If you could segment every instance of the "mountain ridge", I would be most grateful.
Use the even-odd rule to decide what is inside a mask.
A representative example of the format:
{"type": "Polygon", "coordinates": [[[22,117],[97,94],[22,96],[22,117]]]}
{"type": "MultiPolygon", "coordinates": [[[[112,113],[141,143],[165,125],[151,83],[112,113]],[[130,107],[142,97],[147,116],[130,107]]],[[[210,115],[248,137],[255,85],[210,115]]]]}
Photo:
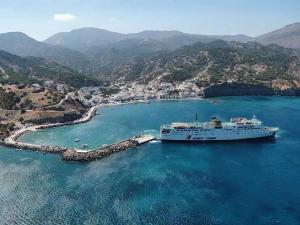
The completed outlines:
{"type": "Polygon", "coordinates": [[[38,41],[21,32],[8,32],[0,34],[0,49],[7,52],[24,57],[29,56],[40,57],[49,59],[57,62],[66,66],[71,67],[79,71],[81,70],[81,65],[89,63],[85,55],[81,53],[71,49],[66,48],[62,46],[56,46],[41,42],[38,41]]]}
{"type": "Polygon", "coordinates": [[[54,45],[60,45],[76,50],[81,50],[84,48],[96,46],[105,46],[105,44],[111,44],[119,41],[133,39],[152,39],[164,43],[168,48],[168,40],[173,38],[178,39],[185,39],[177,44],[173,44],[173,49],[175,48],[182,47],[181,42],[185,44],[192,44],[201,41],[207,42],[217,40],[215,39],[220,39],[228,41],[239,41],[243,42],[252,40],[252,37],[245,35],[240,34],[236,35],[210,35],[192,34],[186,33],[176,30],[145,30],[140,32],[134,33],[122,34],[124,33],[113,32],[105,29],[95,28],[90,27],[88,28],[83,27],[66,32],[61,32],[53,35],[45,40],[44,42],[54,45]]]}
{"type": "Polygon", "coordinates": [[[290,24],[283,27],[270,32],[259,36],[255,38],[255,42],[256,41],[263,44],[276,44],[283,47],[289,48],[300,49],[300,23],[298,22],[296,23],[290,24]]]}

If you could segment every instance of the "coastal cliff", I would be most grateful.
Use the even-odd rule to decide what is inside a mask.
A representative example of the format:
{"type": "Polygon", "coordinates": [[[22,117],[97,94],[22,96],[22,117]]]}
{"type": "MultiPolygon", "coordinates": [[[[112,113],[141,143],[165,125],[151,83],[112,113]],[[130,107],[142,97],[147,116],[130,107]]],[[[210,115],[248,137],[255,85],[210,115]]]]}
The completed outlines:
{"type": "Polygon", "coordinates": [[[290,96],[300,96],[300,89],[288,88],[290,89],[281,90],[265,86],[266,85],[260,84],[256,84],[242,83],[236,82],[232,83],[224,82],[225,83],[211,85],[206,88],[204,88],[203,92],[203,96],[206,98],[210,97],[231,96],[237,96],[254,95],[271,96],[275,95],[290,96]]]}

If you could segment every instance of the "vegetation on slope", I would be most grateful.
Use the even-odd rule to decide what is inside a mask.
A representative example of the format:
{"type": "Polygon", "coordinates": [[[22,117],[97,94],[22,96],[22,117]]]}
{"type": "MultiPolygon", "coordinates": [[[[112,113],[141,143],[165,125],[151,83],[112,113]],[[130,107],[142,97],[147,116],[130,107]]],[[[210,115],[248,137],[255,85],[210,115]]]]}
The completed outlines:
{"type": "Polygon", "coordinates": [[[45,80],[52,80],[56,82],[64,83],[77,88],[85,86],[96,86],[102,84],[99,80],[91,77],[85,76],[73,70],[54,62],[40,58],[32,57],[20,57],[0,50],[0,79],[1,83],[6,84],[13,84],[23,83],[27,84],[38,83],[42,82],[45,80]]]}
{"type": "Polygon", "coordinates": [[[171,82],[181,81],[193,78],[200,80],[205,80],[211,83],[220,83],[226,81],[235,81],[255,83],[267,83],[272,86],[277,82],[285,83],[292,87],[299,85],[300,72],[299,67],[299,59],[293,50],[287,49],[274,45],[264,46],[257,43],[240,43],[232,42],[217,41],[209,43],[199,43],[189,46],[187,46],[172,52],[166,52],[147,57],[136,59],[132,62],[115,70],[114,75],[116,79],[133,80],[139,80],[143,83],[153,79],[159,79],[171,82]]]}

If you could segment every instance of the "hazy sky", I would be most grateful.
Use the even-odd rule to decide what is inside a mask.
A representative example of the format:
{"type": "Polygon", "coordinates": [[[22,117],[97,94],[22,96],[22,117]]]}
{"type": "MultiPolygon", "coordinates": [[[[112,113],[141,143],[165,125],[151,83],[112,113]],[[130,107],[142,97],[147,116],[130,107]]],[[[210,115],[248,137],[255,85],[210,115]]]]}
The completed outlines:
{"type": "Polygon", "coordinates": [[[0,33],[11,31],[22,31],[39,40],[42,40],[57,32],[64,31],[68,31],[75,28],[84,27],[97,27],[124,33],[137,32],[150,29],[161,30],[179,30],[184,32],[204,34],[238,34],[243,33],[251,36],[255,36],[281,27],[288,24],[296,22],[300,22],[300,0],[0,0],[0,33]]]}

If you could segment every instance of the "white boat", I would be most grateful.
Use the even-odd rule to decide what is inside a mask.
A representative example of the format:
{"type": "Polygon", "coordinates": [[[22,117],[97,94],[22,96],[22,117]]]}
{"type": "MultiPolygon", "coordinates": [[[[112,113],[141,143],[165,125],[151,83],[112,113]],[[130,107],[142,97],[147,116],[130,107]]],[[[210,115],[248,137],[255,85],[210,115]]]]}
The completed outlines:
{"type": "Polygon", "coordinates": [[[84,148],[88,147],[88,144],[84,144],[83,143],[82,148],[84,148]]]}
{"type": "Polygon", "coordinates": [[[162,125],[160,131],[160,139],[163,141],[223,141],[236,140],[253,139],[270,137],[274,137],[280,128],[274,127],[263,126],[261,121],[255,118],[255,115],[252,119],[242,118],[233,118],[228,122],[223,122],[214,117],[213,116],[210,122],[202,122],[180,123],[173,123],[169,125],[162,125]]]}
{"type": "Polygon", "coordinates": [[[78,142],[81,140],[78,138],[73,141],[78,142]]]}

